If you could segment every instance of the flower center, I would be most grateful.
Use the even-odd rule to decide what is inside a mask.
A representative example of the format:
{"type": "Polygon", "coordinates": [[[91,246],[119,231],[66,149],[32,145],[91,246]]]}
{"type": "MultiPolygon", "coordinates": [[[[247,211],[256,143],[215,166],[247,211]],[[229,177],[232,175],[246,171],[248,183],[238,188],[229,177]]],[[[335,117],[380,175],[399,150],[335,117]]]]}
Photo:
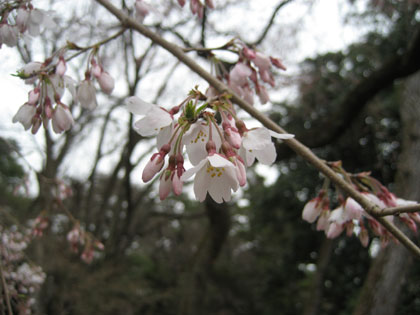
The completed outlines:
{"type": "Polygon", "coordinates": [[[208,165],[207,168],[207,173],[209,173],[212,179],[213,178],[217,176],[218,177],[220,177],[224,174],[222,173],[226,170],[223,168],[216,168],[210,165],[208,165]]]}
{"type": "Polygon", "coordinates": [[[205,133],[201,130],[200,130],[197,135],[196,138],[191,140],[191,144],[193,143],[197,143],[201,138],[201,142],[204,142],[207,137],[207,134],[205,133]]]}

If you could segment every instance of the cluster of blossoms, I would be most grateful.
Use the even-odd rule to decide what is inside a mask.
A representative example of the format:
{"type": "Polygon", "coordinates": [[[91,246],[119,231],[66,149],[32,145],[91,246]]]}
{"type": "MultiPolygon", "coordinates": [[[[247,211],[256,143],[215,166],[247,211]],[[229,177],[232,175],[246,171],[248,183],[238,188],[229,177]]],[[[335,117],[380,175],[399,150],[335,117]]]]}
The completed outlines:
{"type": "MultiPolygon", "coordinates": [[[[70,245],[72,252],[77,253],[82,252],[80,258],[87,263],[91,263],[95,255],[96,251],[100,251],[104,250],[104,245],[91,234],[85,231],[78,221],[71,216],[66,210],[65,212],[68,217],[73,223],[73,227],[67,234],[66,238],[70,245]]],[[[72,189],[61,180],[56,179],[51,182],[51,190],[55,204],[63,205],[63,201],[73,195],[72,189]]],[[[49,218],[46,211],[44,211],[37,217],[36,217],[32,224],[32,231],[31,236],[40,237],[44,235],[45,231],[50,225],[55,225],[49,223],[54,222],[54,218],[49,218]]]]}
{"type": "MultiPolygon", "coordinates": [[[[31,314],[32,309],[35,302],[35,295],[44,281],[46,277],[40,266],[27,262],[24,253],[32,238],[29,233],[23,233],[19,232],[13,227],[9,229],[0,226],[0,256],[4,278],[7,285],[7,289],[12,308],[16,311],[16,314],[31,314]]],[[[3,301],[2,304],[6,305],[8,301],[3,301]]],[[[5,294],[2,294],[4,300],[6,298],[5,294]]]]}
{"type": "Polygon", "coordinates": [[[92,75],[97,81],[102,91],[107,94],[111,93],[114,87],[114,80],[92,56],[85,74],[85,79],[78,85],[76,81],[66,74],[67,67],[64,53],[66,49],[62,49],[42,63],[40,62],[29,62],[17,75],[25,80],[25,83],[36,86],[28,94],[28,101],[21,106],[13,118],[14,123],[19,122],[24,126],[25,130],[31,129],[33,134],[37,133],[42,124],[46,129],[51,119],[53,131],[59,133],[70,129],[74,124],[74,120],[69,106],[62,102],[62,98],[66,89],[71,93],[74,103],[79,102],[82,107],[89,110],[93,110],[97,106],[96,91],[92,81],[92,75]]]}
{"type": "Polygon", "coordinates": [[[127,99],[128,110],[135,115],[145,116],[134,123],[134,128],[141,136],[148,136],[157,135],[157,152],[153,154],[143,171],[142,178],[144,182],[150,181],[156,174],[160,173],[160,184],[159,191],[160,199],[165,199],[172,190],[176,196],[182,192],[183,182],[195,174],[194,185],[195,196],[199,201],[203,201],[208,193],[217,203],[231,200],[231,192],[246,184],[246,168],[252,165],[257,158],[261,164],[271,165],[275,161],[276,155],[275,146],[271,139],[273,137],[280,139],[291,139],[293,135],[276,133],[264,128],[247,128],[244,122],[237,117],[234,108],[227,95],[213,96],[205,95],[195,89],[191,91],[188,97],[179,105],[167,110],[157,105],[148,103],[139,98],[134,96],[127,99]],[[186,171],[184,167],[184,148],[193,167],[186,171]],[[179,118],[174,117],[180,112],[179,118]]]}
{"type": "Polygon", "coordinates": [[[95,239],[88,233],[83,229],[81,227],[79,223],[76,223],[72,229],[68,232],[67,237],[67,241],[70,243],[71,249],[74,253],[79,253],[80,249],[83,248],[82,253],[80,257],[83,261],[87,263],[91,263],[94,257],[96,249],[101,251],[104,250],[104,245],[99,241],[95,239]]]}
{"type": "Polygon", "coordinates": [[[41,26],[48,28],[54,28],[56,24],[51,16],[51,12],[34,8],[30,1],[26,0],[22,0],[18,1],[3,1],[0,4],[0,48],[4,44],[10,47],[16,46],[18,41],[19,36],[26,34],[33,36],[38,36],[41,31],[41,26]]]}
{"type": "MultiPolygon", "coordinates": [[[[345,198],[339,196],[339,204],[335,209],[331,210],[330,205],[330,200],[326,189],[322,189],[317,196],[306,203],[302,213],[302,218],[306,221],[310,223],[317,221],[316,229],[320,231],[324,231],[328,238],[337,238],[345,229],[348,237],[355,233],[358,235],[361,243],[365,248],[369,243],[369,235],[367,227],[369,227],[373,234],[380,238],[382,246],[385,247],[390,239],[394,239],[393,235],[374,218],[365,211],[360,204],[350,197],[345,198]]],[[[365,197],[380,208],[383,209],[390,207],[404,206],[418,203],[398,198],[379,182],[366,173],[353,175],[350,179],[356,188],[365,197]]],[[[413,232],[417,233],[417,227],[416,222],[420,224],[420,213],[400,213],[399,217],[413,232]]],[[[385,216],[384,218],[392,223],[394,216],[385,216]]]]}
{"type": "Polygon", "coordinates": [[[263,54],[250,48],[244,43],[242,41],[234,40],[225,45],[224,48],[238,54],[238,61],[229,72],[225,70],[222,63],[216,63],[216,67],[217,75],[221,80],[225,80],[231,89],[235,91],[238,95],[250,104],[254,104],[254,93],[258,96],[261,104],[266,104],[269,100],[269,96],[265,84],[268,84],[272,87],[276,86],[272,70],[274,67],[285,71],[286,69],[281,60],[277,58],[263,54]]]}

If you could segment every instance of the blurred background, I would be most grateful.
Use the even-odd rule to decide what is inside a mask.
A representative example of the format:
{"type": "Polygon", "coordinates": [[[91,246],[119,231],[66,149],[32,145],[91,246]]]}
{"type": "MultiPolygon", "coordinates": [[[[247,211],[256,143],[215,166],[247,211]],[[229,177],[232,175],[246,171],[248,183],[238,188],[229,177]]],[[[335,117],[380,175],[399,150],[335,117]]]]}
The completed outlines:
{"type": "MultiPolygon", "coordinates": [[[[196,84],[203,92],[208,85],[160,47],[130,30],[99,49],[100,61],[117,82],[112,96],[98,93],[98,107],[90,112],[72,104],[68,98],[76,124],[70,131],[60,135],[41,129],[36,136],[11,121],[19,106],[23,104],[31,87],[10,75],[30,61],[42,61],[69,41],[86,47],[118,32],[118,22],[94,1],[33,1],[36,7],[55,10],[57,27],[30,41],[22,41],[14,49],[4,46],[0,50],[2,110],[0,130],[0,214],[3,270],[20,274],[24,264],[31,266],[12,293],[11,306],[16,314],[130,314],[213,314],[217,315],[256,314],[354,314],[420,314],[420,265],[401,245],[391,243],[383,250],[374,237],[365,249],[356,237],[341,236],[333,241],[300,218],[305,202],[316,196],[323,182],[318,172],[284,145],[277,144],[278,161],[271,167],[256,166],[247,170],[248,183],[229,203],[216,204],[209,199],[202,203],[195,202],[188,186],[183,195],[160,201],[155,183],[145,185],[141,179],[142,169],[154,150],[155,139],[140,137],[131,127],[133,119],[125,108],[124,99],[132,94],[168,108],[179,103],[196,84]],[[94,251],[94,260],[89,264],[80,258],[88,244],[73,246],[68,240],[69,231],[79,226],[86,231],[92,242],[101,242],[106,249],[94,251]],[[25,235],[29,229],[43,235],[30,240],[23,256],[10,260],[10,235],[25,235]],[[31,288],[29,279],[38,284],[31,288]],[[30,303],[23,307],[20,299],[30,303]]],[[[420,201],[420,1],[366,0],[275,0],[267,1],[235,0],[215,1],[215,10],[205,10],[203,19],[192,16],[187,6],[182,9],[175,0],[147,1],[151,8],[143,23],[167,39],[183,47],[217,47],[236,37],[266,54],[281,58],[288,71],[275,73],[276,87],[269,90],[271,103],[255,105],[325,160],[340,160],[348,172],[368,171],[401,198],[420,201]]],[[[68,73],[76,80],[83,80],[87,62],[86,53],[68,63],[68,73]]],[[[191,57],[208,69],[210,65],[206,55],[189,52],[191,57]]],[[[236,60],[234,54],[215,53],[229,68],[236,60]]],[[[121,0],[112,2],[133,14],[133,1],[121,0]]],[[[3,288],[2,314],[7,314],[5,292],[3,288]]],[[[406,231],[417,243],[419,235],[406,231]]],[[[243,118],[252,125],[252,119],[244,114],[243,118]]]]}

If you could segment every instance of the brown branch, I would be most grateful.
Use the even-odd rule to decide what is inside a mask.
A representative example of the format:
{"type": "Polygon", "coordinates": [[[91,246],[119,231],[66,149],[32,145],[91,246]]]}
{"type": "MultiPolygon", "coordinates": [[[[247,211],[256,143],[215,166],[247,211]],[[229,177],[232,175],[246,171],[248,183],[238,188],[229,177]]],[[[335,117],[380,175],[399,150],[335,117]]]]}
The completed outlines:
{"type": "MultiPolygon", "coordinates": [[[[253,107],[252,105],[245,101],[225,84],[212,75],[184,53],[182,49],[176,45],[166,40],[146,27],[130,17],[113,5],[107,0],[95,0],[99,3],[120,20],[123,26],[131,28],[137,31],[157,44],[169,52],[221,93],[226,92],[232,96],[232,101],[249,114],[260,122],[267,128],[276,132],[284,134],[287,132],[273,121],[253,107]]],[[[381,217],[376,217],[381,210],[379,207],[367,199],[350,185],[341,177],[337,174],[322,160],[315,155],[311,150],[296,139],[283,140],[289,147],[306,160],[333,182],[347,194],[357,201],[367,212],[373,216],[386,228],[408,249],[418,258],[420,258],[420,248],[415,245],[407,236],[391,223],[381,217]]]]}
{"type": "Polygon", "coordinates": [[[377,215],[382,217],[383,216],[394,215],[398,215],[402,213],[410,213],[419,212],[420,210],[420,204],[413,204],[415,205],[410,205],[394,207],[386,208],[380,211],[377,215]]]}

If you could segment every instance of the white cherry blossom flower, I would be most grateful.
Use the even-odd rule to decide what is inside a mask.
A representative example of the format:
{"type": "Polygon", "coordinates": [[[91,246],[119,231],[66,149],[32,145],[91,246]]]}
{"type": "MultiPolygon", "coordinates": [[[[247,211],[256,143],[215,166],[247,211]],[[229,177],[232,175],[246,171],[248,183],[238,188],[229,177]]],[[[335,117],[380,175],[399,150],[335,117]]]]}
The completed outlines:
{"type": "Polygon", "coordinates": [[[12,122],[13,120],[13,123],[19,122],[24,126],[25,130],[27,130],[31,127],[33,118],[36,113],[36,107],[27,103],[25,103],[19,108],[17,112],[14,116],[12,122]]]}
{"type": "MultiPolygon", "coordinates": [[[[209,140],[209,126],[207,123],[197,122],[192,126],[184,136],[183,139],[190,162],[194,165],[196,165],[206,158],[208,154],[206,150],[206,145],[209,140]]],[[[216,151],[220,148],[221,144],[221,139],[218,133],[213,129],[212,137],[215,145],[216,151]]]]}
{"type": "Polygon", "coordinates": [[[71,113],[67,106],[59,105],[58,104],[52,115],[52,124],[54,132],[58,133],[62,133],[64,131],[68,130],[74,125],[74,121],[71,113]]]}
{"type": "Polygon", "coordinates": [[[344,210],[346,214],[347,219],[350,220],[357,219],[355,220],[360,220],[364,212],[364,211],[360,204],[350,197],[348,197],[344,205],[344,210]]]}
{"type": "Polygon", "coordinates": [[[256,128],[244,132],[242,140],[242,146],[239,152],[241,156],[246,162],[247,166],[251,166],[254,162],[257,158],[261,164],[270,165],[275,161],[276,156],[276,152],[274,144],[271,140],[271,136],[280,139],[290,139],[295,136],[291,134],[282,134],[276,133],[265,128],[256,128]]]}
{"type": "Polygon", "coordinates": [[[17,28],[9,25],[7,24],[0,24],[0,46],[2,42],[3,43],[10,47],[12,47],[16,46],[17,42],[17,28]]]}
{"type": "Polygon", "coordinates": [[[135,122],[133,127],[140,135],[145,136],[149,136],[156,135],[161,129],[165,127],[170,126],[173,120],[172,116],[166,111],[157,105],[149,103],[135,96],[131,96],[126,101],[128,109],[132,114],[146,116],[141,119],[135,122]]]}
{"type": "Polygon", "coordinates": [[[344,224],[349,221],[342,205],[331,212],[328,220],[330,224],[329,223],[328,229],[325,230],[327,238],[334,238],[340,235],[341,233],[344,229],[344,224]]]}
{"type": "Polygon", "coordinates": [[[201,202],[205,200],[207,193],[212,197],[215,202],[220,203],[224,201],[230,201],[231,197],[231,190],[235,191],[238,189],[239,185],[234,164],[224,157],[218,154],[212,154],[203,159],[198,165],[188,170],[182,175],[181,180],[186,180],[195,174],[194,185],[194,192],[197,199],[201,202]]]}
{"type": "Polygon", "coordinates": [[[91,80],[84,80],[79,86],[77,90],[77,98],[80,103],[81,106],[86,109],[91,110],[95,109],[97,106],[96,94],[96,90],[94,86],[93,85],[91,80]]]}

